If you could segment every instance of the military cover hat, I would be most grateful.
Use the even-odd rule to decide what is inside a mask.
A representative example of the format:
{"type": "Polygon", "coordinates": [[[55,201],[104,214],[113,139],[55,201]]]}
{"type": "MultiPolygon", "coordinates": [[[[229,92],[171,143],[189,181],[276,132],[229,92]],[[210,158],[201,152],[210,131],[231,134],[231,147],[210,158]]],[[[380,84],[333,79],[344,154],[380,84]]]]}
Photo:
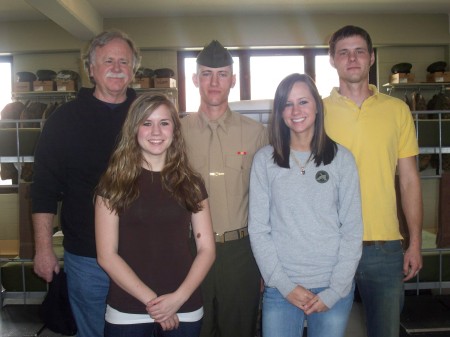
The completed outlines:
{"type": "Polygon", "coordinates": [[[412,64],[408,63],[397,63],[399,64],[395,64],[391,69],[391,71],[393,74],[400,73],[410,73],[412,66],[412,64]]]}
{"type": "Polygon", "coordinates": [[[76,81],[79,79],[79,75],[77,72],[70,70],[62,70],[57,73],[56,78],[58,80],[72,80],[76,81]]]}
{"type": "Polygon", "coordinates": [[[36,74],[39,81],[50,81],[55,80],[57,74],[55,71],[51,70],[43,69],[41,69],[36,71],[36,74]]]}
{"type": "Polygon", "coordinates": [[[160,68],[155,70],[154,69],[154,73],[157,78],[173,78],[175,77],[175,73],[172,69],[168,68],[160,68]]]}
{"type": "Polygon", "coordinates": [[[216,68],[225,67],[233,64],[233,60],[231,55],[229,51],[220,44],[217,40],[213,40],[211,43],[204,47],[197,57],[197,64],[205,66],[212,68],[216,68]]]}
{"type": "Polygon", "coordinates": [[[445,72],[446,70],[446,66],[447,66],[446,62],[442,61],[438,61],[431,64],[427,67],[427,71],[430,73],[441,72],[445,72]]]}
{"type": "Polygon", "coordinates": [[[16,73],[18,80],[18,82],[32,82],[36,80],[37,78],[35,74],[31,72],[26,71],[22,71],[16,73]]]}
{"type": "Polygon", "coordinates": [[[151,68],[139,67],[135,75],[136,78],[150,78],[154,76],[155,74],[154,70],[150,69],[151,68]]]}

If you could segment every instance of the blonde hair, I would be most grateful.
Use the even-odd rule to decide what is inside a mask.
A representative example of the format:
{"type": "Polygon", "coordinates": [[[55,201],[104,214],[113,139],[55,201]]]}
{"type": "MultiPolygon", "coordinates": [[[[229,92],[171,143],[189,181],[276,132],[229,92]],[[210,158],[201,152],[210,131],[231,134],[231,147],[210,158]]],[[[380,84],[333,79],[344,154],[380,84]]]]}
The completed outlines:
{"type": "Polygon", "coordinates": [[[177,202],[188,210],[195,213],[201,210],[200,203],[203,199],[201,187],[203,183],[201,176],[192,169],[187,159],[185,143],[181,131],[181,125],[177,109],[167,96],[160,94],[147,93],[138,97],[131,106],[121,132],[121,137],[116,149],[113,153],[106,171],[101,178],[95,193],[106,199],[109,208],[119,214],[129,207],[132,202],[139,197],[138,178],[141,173],[144,159],[137,137],[139,126],[158,108],[163,105],[167,106],[171,114],[174,126],[172,143],[167,150],[164,168],[161,172],[163,188],[171,194],[177,202]]]}

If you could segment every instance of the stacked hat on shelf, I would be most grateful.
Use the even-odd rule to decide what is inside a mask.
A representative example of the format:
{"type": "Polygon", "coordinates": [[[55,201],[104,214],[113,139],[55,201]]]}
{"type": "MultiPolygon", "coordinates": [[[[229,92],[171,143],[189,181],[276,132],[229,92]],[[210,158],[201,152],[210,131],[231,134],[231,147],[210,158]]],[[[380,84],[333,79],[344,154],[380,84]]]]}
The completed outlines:
{"type": "Polygon", "coordinates": [[[415,75],[411,72],[412,64],[404,62],[396,64],[391,68],[390,83],[413,83],[415,80],[415,75]]]}
{"type": "Polygon", "coordinates": [[[443,61],[439,61],[431,64],[427,67],[427,71],[428,73],[426,78],[427,82],[437,83],[442,82],[450,82],[450,72],[447,71],[447,63],[443,61]]]}
{"type": "Polygon", "coordinates": [[[172,69],[168,68],[160,68],[155,70],[148,68],[144,67],[140,67],[135,74],[135,78],[131,86],[135,89],[160,88],[169,88],[176,87],[175,73],[172,69]]]}
{"type": "Polygon", "coordinates": [[[28,71],[20,71],[16,73],[17,81],[14,85],[14,92],[47,91],[77,91],[79,84],[80,78],[77,72],[70,70],[62,70],[57,73],[53,70],[47,69],[39,69],[35,73],[28,71]]]}

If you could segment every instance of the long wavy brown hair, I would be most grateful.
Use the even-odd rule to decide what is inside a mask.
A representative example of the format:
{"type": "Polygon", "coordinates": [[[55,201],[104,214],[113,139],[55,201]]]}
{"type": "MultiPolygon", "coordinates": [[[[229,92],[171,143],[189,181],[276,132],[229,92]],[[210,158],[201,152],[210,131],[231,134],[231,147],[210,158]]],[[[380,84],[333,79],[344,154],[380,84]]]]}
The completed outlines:
{"type": "Polygon", "coordinates": [[[167,106],[170,111],[173,124],[173,141],[167,150],[164,167],[161,173],[163,188],[171,194],[177,202],[188,210],[195,213],[201,210],[202,193],[201,186],[203,181],[200,175],[193,170],[189,163],[186,153],[186,147],[181,130],[181,125],[177,109],[169,98],[161,94],[146,93],[139,96],[133,103],[130,108],[122,129],[120,141],[112,155],[106,172],[102,176],[96,190],[96,194],[102,196],[110,209],[118,214],[122,213],[139,196],[138,181],[145,160],[137,139],[138,128],[157,108],[163,105],[167,106]]]}

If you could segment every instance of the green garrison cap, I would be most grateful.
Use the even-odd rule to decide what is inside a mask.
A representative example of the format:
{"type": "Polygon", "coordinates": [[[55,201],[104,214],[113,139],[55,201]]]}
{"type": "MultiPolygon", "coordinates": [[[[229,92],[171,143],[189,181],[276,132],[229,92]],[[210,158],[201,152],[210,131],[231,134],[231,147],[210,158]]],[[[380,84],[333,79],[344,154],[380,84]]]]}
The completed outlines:
{"type": "Polygon", "coordinates": [[[217,40],[213,40],[209,45],[205,46],[203,50],[199,54],[197,57],[197,64],[212,68],[218,68],[228,66],[234,63],[231,55],[228,50],[221,45],[217,40]]]}

